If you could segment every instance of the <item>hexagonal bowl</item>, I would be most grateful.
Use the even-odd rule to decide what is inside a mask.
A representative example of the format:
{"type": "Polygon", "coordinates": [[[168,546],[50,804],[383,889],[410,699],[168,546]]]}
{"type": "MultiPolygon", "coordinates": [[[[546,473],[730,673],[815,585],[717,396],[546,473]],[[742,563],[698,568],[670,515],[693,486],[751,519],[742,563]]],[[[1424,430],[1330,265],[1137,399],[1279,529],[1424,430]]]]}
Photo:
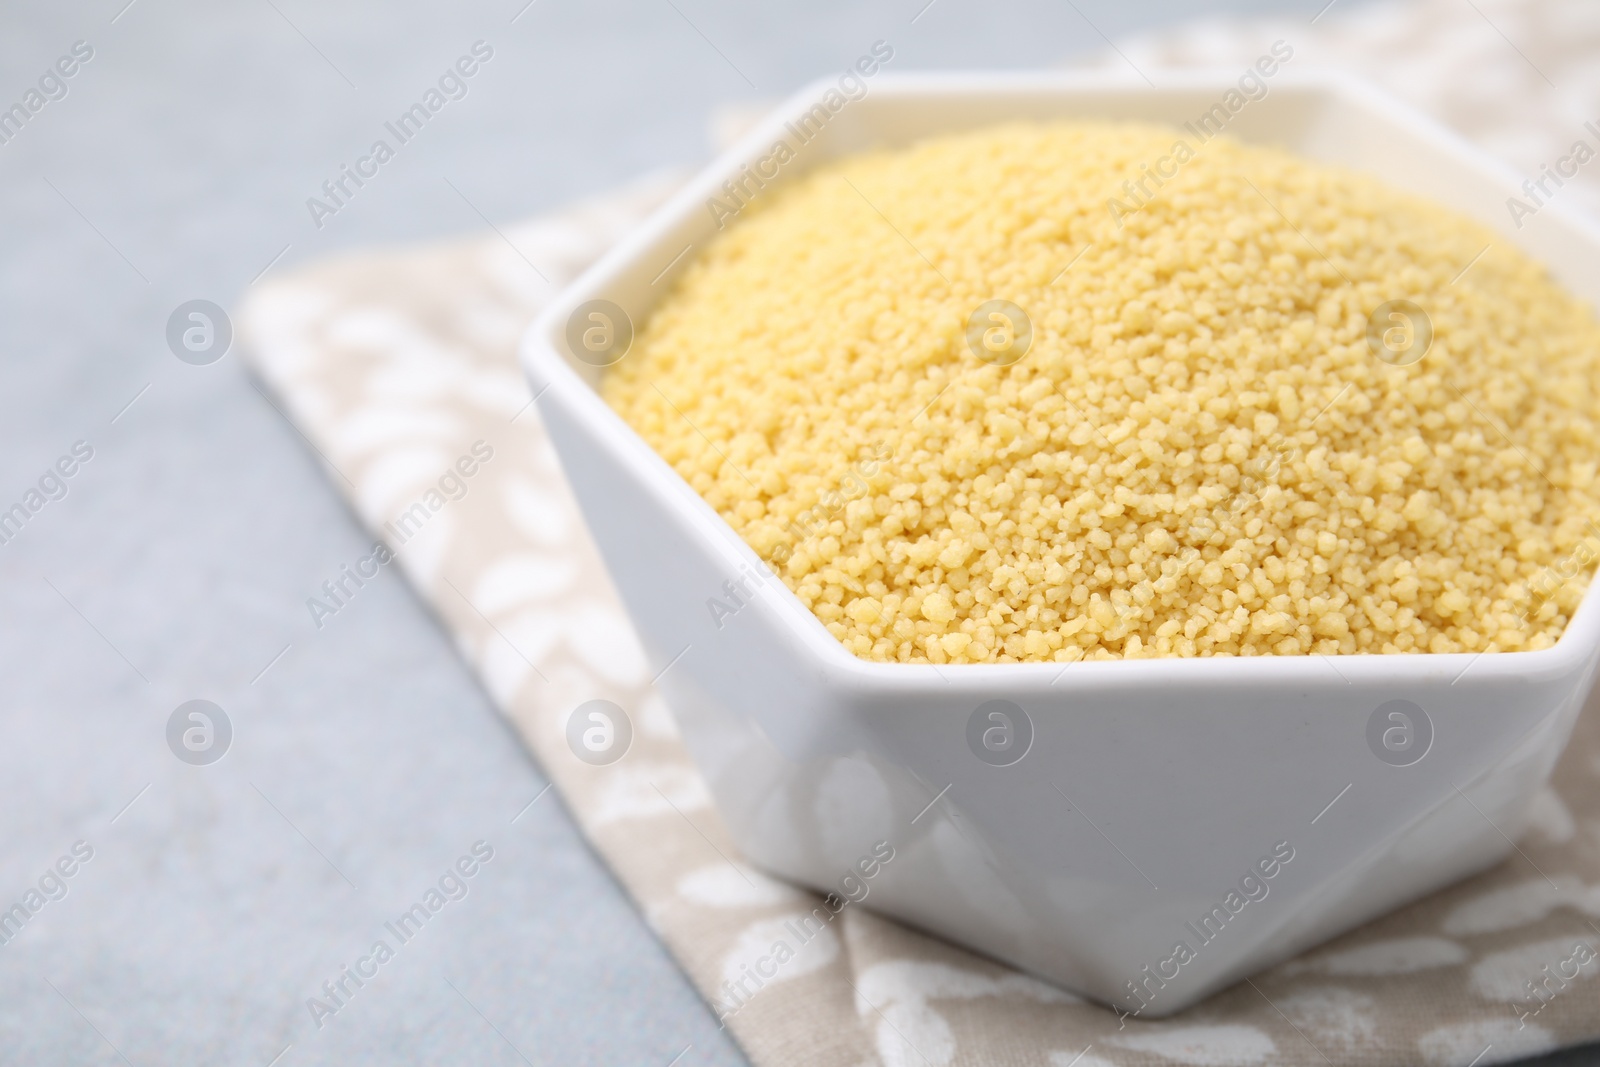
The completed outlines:
{"type": "MultiPolygon", "coordinates": [[[[717,514],[594,391],[602,371],[568,351],[567,327],[580,303],[606,298],[639,322],[720,224],[711,198],[726,198],[727,180],[765,196],[744,174],[754,165],[769,187],[843,154],[1014,118],[1084,117],[1192,123],[1237,86],[1238,72],[1167,77],[1159,88],[1098,75],[874,75],[864,97],[831,108],[833,79],[800,91],[556,299],[525,336],[522,356],[543,417],[586,517],[731,835],[750,862],[819,891],[867,890],[861,904],[1143,1017],[1167,1015],[1251,973],[1506,857],[1590,690],[1600,647],[1600,606],[1592,589],[1555,647],[1540,652],[1230,658],[944,666],[871,663],[850,655],[717,514]],[[880,841],[896,851],[871,880],[843,881],[880,841]],[[795,153],[781,168],[770,163],[780,139],[795,153]]],[[[1543,262],[1572,290],[1593,303],[1600,294],[1600,231],[1550,204],[1516,228],[1505,206],[1519,179],[1406,107],[1341,76],[1280,70],[1269,80],[1270,92],[1229,115],[1228,133],[1364,170],[1479,219],[1543,262]]]]}

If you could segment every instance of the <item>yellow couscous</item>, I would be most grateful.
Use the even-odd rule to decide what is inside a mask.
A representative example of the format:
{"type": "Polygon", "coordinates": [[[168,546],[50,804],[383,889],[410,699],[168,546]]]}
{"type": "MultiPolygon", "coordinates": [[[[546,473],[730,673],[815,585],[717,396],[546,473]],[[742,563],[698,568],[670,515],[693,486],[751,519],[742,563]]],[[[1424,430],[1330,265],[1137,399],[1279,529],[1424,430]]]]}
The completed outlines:
{"type": "Polygon", "coordinates": [[[1584,589],[1597,548],[1600,328],[1591,312],[1503,239],[1470,221],[1364,176],[1220,137],[1175,159],[1175,131],[1140,124],[1013,124],[846,160],[756,197],[689,267],[603,383],[606,400],[717,509],[851,652],[873,661],[950,662],[1072,661],[1080,658],[1538,649],[1557,639],[1584,589]]]}

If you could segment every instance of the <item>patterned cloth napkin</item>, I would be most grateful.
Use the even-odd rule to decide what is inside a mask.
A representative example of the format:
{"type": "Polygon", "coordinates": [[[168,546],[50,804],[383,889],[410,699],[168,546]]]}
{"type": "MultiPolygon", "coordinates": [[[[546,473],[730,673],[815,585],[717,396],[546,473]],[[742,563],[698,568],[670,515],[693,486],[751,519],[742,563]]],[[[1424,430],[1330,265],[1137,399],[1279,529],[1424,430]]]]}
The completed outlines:
{"type": "MultiPolygon", "coordinates": [[[[727,1010],[725,987],[820,901],[742,863],[651,679],[664,665],[647,663],[585,529],[513,358],[519,333],[546,300],[668,194],[677,181],[663,176],[497,234],[419,249],[375,252],[308,268],[260,287],[240,317],[251,360],[371,529],[392,547],[401,570],[439,614],[592,840],[709,1002],[727,1010]],[[575,757],[563,727],[576,705],[600,697],[627,709],[635,735],[622,760],[595,767],[575,757]]],[[[1600,1037],[1600,711],[1585,714],[1516,854],[1498,868],[1362,928],[1163,1021],[1120,1020],[1116,1013],[858,908],[847,908],[726,1021],[755,1065],[1159,1065],[1490,1064],[1600,1037]]],[[[1355,69],[1437,115],[1532,177],[1590,134],[1582,124],[1600,113],[1600,6],[1584,0],[1419,0],[1406,6],[1356,7],[1280,22],[1212,23],[1120,44],[1102,62],[1133,65],[1158,81],[1160,68],[1186,63],[1245,65],[1278,38],[1293,44],[1295,64],[1336,63],[1355,69]]],[[[1600,207],[1600,189],[1588,174],[1557,192],[1576,206],[1600,207]]],[[[309,625],[329,625],[338,597],[308,602],[309,625]]]]}

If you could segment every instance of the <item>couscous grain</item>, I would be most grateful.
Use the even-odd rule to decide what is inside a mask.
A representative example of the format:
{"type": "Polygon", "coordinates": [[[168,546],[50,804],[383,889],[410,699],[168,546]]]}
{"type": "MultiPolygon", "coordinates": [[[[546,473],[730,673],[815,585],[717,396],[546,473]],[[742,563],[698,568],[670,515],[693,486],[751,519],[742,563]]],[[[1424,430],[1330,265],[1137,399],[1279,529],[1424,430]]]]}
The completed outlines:
{"type": "Polygon", "coordinates": [[[1073,661],[1080,658],[1538,649],[1557,639],[1585,587],[1596,541],[1600,331],[1591,312],[1496,234],[1369,177],[1219,137],[1133,194],[1150,161],[1172,156],[1176,134],[1157,126],[1076,123],[1007,125],[842,161],[761,196],[692,264],[603,383],[607,401],[725,517],[850,651],[869,660],[927,662],[1073,661]],[[1421,361],[1397,366],[1367,335],[1411,345],[1431,324],[1432,341],[1421,361]],[[1023,323],[981,318],[969,343],[969,316],[994,299],[1022,309],[1023,323]],[[1014,339],[1019,327],[1032,338],[1015,362],[979,356],[1014,339]],[[1407,301],[1426,316],[1372,316],[1390,301],[1407,301]]]}

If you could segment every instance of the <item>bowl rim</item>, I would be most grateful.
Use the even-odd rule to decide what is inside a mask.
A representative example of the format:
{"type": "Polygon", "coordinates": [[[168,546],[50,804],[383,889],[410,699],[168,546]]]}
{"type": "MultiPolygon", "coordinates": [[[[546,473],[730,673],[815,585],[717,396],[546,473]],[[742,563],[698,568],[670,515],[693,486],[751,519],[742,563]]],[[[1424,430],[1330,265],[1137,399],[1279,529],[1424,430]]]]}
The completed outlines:
{"type": "MultiPolygon", "coordinates": [[[[1531,651],[1434,653],[1430,652],[1177,657],[966,664],[899,663],[865,660],[850,652],[703,497],[584,381],[561,353],[565,321],[578,304],[606,293],[617,279],[637,271],[641,262],[721,189],[721,183],[768,147],[784,126],[835,84],[835,74],[807,83],[775,107],[553,297],[520,337],[519,358],[539,406],[558,402],[665,509],[722,557],[728,575],[750,566],[770,574],[761,598],[829,680],[869,691],[897,692],[909,686],[982,696],[997,690],[1066,692],[1134,681],[1143,687],[1308,684],[1315,677],[1347,684],[1456,684],[1471,670],[1474,685],[1559,679],[1595,660],[1600,652],[1600,596],[1594,576],[1559,639],[1549,648],[1531,651]]],[[[1238,81],[1238,69],[1210,67],[1164,72],[1157,86],[1117,70],[880,72],[864,99],[1031,93],[1079,95],[1098,91],[1155,96],[1231,87],[1238,81]]],[[[1273,84],[1363,105],[1514,191],[1521,176],[1459,135],[1366,81],[1341,70],[1307,67],[1278,71],[1273,84]]],[[[1600,227],[1562,202],[1540,208],[1559,225],[1600,248],[1600,227]]],[[[683,256],[658,255],[667,274],[683,256]]]]}

